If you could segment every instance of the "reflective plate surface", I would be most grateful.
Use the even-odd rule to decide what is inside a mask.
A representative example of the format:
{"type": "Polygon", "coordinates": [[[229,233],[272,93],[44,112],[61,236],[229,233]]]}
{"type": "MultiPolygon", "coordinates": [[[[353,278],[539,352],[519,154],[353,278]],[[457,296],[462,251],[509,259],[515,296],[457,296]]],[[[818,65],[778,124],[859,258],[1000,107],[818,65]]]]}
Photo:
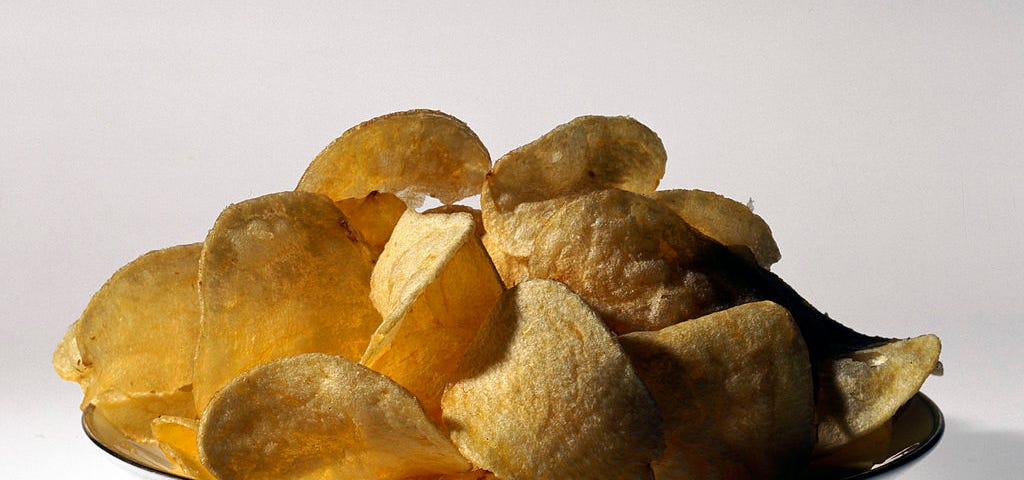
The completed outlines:
{"type": "MultiPolygon", "coordinates": [[[[944,430],[944,418],[938,407],[924,394],[918,393],[898,411],[893,420],[892,427],[883,438],[873,440],[871,445],[840,451],[812,464],[801,480],[839,480],[882,479],[889,473],[906,466],[922,458],[940,439],[944,430]]],[[[90,406],[83,412],[82,423],[86,435],[101,449],[112,456],[121,465],[141,478],[158,479],[187,479],[176,466],[165,457],[158,447],[140,444],[124,437],[101,415],[90,406]]]]}

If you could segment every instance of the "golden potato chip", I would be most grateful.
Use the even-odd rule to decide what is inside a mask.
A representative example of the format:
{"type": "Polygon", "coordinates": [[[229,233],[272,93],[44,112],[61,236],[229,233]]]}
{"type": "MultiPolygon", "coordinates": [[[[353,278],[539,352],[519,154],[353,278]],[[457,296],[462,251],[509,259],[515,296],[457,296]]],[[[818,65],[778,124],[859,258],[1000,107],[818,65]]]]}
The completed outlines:
{"type": "Polygon", "coordinates": [[[425,210],[423,213],[427,214],[434,213],[468,213],[472,216],[474,223],[476,236],[483,237],[486,232],[484,228],[482,217],[482,212],[478,209],[466,205],[454,204],[447,205],[442,205],[425,210]]]}
{"type": "Polygon", "coordinates": [[[544,221],[561,203],[554,199],[607,188],[616,188],[642,193],[653,192],[664,174],[666,158],[664,147],[656,134],[638,121],[628,117],[583,116],[557,127],[537,140],[510,152],[497,161],[483,186],[480,202],[485,228],[493,236],[487,243],[493,257],[499,249],[508,267],[499,271],[508,286],[517,283],[533,247],[533,240],[544,221]]]}
{"type": "Polygon", "coordinates": [[[372,192],[365,197],[340,200],[335,202],[335,206],[341,211],[347,220],[350,227],[360,234],[363,241],[369,248],[374,259],[380,255],[398,220],[407,208],[406,204],[396,196],[386,193],[372,192]]]}
{"type": "Polygon", "coordinates": [[[895,341],[876,347],[856,351],[840,357],[820,362],[818,367],[819,387],[816,408],[819,425],[816,451],[822,453],[832,451],[868,434],[890,419],[900,407],[919,391],[923,383],[936,367],[941,349],[940,339],[933,335],[925,335],[913,338],[895,341]]]}
{"type": "Polygon", "coordinates": [[[201,463],[198,451],[197,437],[199,426],[199,421],[193,418],[170,416],[162,416],[153,420],[151,427],[153,435],[162,452],[179,467],[185,475],[198,480],[214,480],[214,478],[201,463]]]}
{"type": "Polygon", "coordinates": [[[119,269],[92,298],[77,323],[76,344],[81,357],[76,360],[69,344],[62,355],[82,366],[79,381],[86,389],[82,407],[109,392],[132,396],[143,394],[168,394],[192,383],[194,357],[199,326],[199,309],[196,289],[198,265],[202,244],[196,243],[149,252],[119,269]]]}
{"type": "Polygon", "coordinates": [[[194,391],[197,409],[201,411],[215,392],[236,376],[254,366],[275,358],[310,352],[332,353],[358,360],[381,319],[369,300],[369,281],[372,268],[368,251],[347,226],[344,216],[326,196],[304,192],[285,192],[259,197],[230,206],[222,212],[206,238],[200,263],[202,322],[196,354],[194,391]]]}
{"type": "Polygon", "coordinates": [[[559,282],[538,280],[523,282],[503,295],[472,345],[461,368],[462,378],[447,390],[443,397],[444,420],[457,447],[474,465],[507,480],[546,478],[571,479],[651,479],[650,462],[659,457],[664,446],[657,405],[614,338],[591,309],[576,295],[559,282]]]}
{"type": "Polygon", "coordinates": [[[747,248],[760,266],[767,268],[779,260],[781,255],[767,223],[746,205],[713,192],[698,190],[670,190],[653,192],[649,195],[678,214],[692,227],[721,244],[734,248],[747,248]]]}
{"type": "Polygon", "coordinates": [[[421,214],[409,209],[397,224],[392,238],[375,266],[371,280],[371,297],[385,319],[374,334],[361,360],[362,364],[387,376],[411,392],[419,399],[428,415],[441,422],[441,395],[454,374],[457,365],[504,288],[480,241],[474,234],[475,227],[471,214],[421,214]]]}
{"type": "Polygon", "coordinates": [[[491,164],[489,153],[474,132],[463,122],[445,113],[428,110],[412,110],[377,117],[348,130],[315,158],[299,181],[297,190],[322,193],[336,200],[364,197],[374,191],[395,194],[412,207],[418,207],[425,195],[430,195],[447,204],[478,193],[491,164]]]}
{"type": "Polygon", "coordinates": [[[75,382],[79,382],[84,393],[87,390],[88,368],[83,362],[77,342],[77,336],[79,329],[80,322],[76,321],[68,329],[53,354],[52,363],[55,370],[62,379],[75,382]]]}
{"type": "Polygon", "coordinates": [[[156,444],[151,427],[153,420],[161,416],[177,416],[189,418],[197,417],[191,390],[184,388],[172,392],[140,393],[129,395],[114,391],[106,392],[93,399],[91,402],[95,409],[128,438],[140,443],[149,444],[156,444]]]}
{"type": "Polygon", "coordinates": [[[384,376],[342,357],[323,354],[303,354],[266,363],[243,374],[216,394],[202,417],[198,440],[200,455],[204,465],[220,480],[245,479],[391,479],[470,471],[470,466],[439,428],[430,421],[415,398],[407,391],[384,376]]]}
{"type": "Polygon", "coordinates": [[[753,299],[718,280],[717,258],[728,253],[691,228],[675,213],[648,197],[620,190],[604,190],[576,197],[555,212],[536,236],[534,250],[529,262],[529,277],[559,280],[581,295],[602,317],[611,329],[620,334],[640,330],[654,330],[753,299]]]}
{"type": "Polygon", "coordinates": [[[652,464],[657,479],[758,479],[791,478],[802,469],[809,457],[815,439],[813,380],[808,352],[798,329],[787,311],[776,304],[767,301],[742,305],[652,332],[636,332],[618,337],[619,341],[660,408],[666,440],[665,454],[652,464]]]}

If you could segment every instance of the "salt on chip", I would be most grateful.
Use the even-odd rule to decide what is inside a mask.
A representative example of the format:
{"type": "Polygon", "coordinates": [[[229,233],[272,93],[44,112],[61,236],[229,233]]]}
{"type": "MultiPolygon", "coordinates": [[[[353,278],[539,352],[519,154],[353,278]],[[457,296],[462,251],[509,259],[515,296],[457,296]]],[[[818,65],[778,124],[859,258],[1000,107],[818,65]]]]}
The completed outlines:
{"type": "Polygon", "coordinates": [[[933,371],[938,363],[941,346],[940,340],[934,335],[923,335],[913,338],[894,341],[880,346],[860,350],[819,363],[819,385],[816,409],[819,425],[816,452],[823,453],[833,451],[862,437],[889,421],[899,408],[918,392],[926,379],[933,371]]]}
{"type": "Polygon", "coordinates": [[[430,195],[447,204],[479,193],[481,184],[491,165],[489,153],[477,136],[465,123],[445,113],[431,110],[411,110],[377,117],[353,127],[325,148],[308,167],[299,182],[297,190],[322,193],[336,200],[364,197],[374,191],[395,194],[412,207],[418,207],[425,195],[430,195]]]}
{"type": "Polygon", "coordinates": [[[74,328],[78,359],[70,343],[62,348],[62,362],[74,362],[85,391],[82,407],[111,392],[129,397],[144,394],[170,394],[192,383],[194,358],[200,317],[196,287],[201,244],[195,243],[150,252],[139,257],[114,273],[92,298],[74,328]]]}
{"type": "Polygon", "coordinates": [[[388,378],[343,357],[323,354],[304,354],[277,360],[258,366],[235,379],[215,396],[202,417],[198,439],[200,455],[204,465],[220,480],[232,480],[342,478],[383,480],[469,471],[471,467],[437,426],[430,421],[414,397],[388,378]]]}
{"type": "Polygon", "coordinates": [[[199,426],[199,421],[193,418],[172,416],[162,416],[153,420],[151,427],[153,436],[162,452],[177,465],[188,476],[197,480],[213,480],[214,478],[201,463],[198,450],[197,438],[199,426]]]}
{"type": "Polygon", "coordinates": [[[444,213],[420,214],[409,209],[400,219],[388,244],[375,266],[371,281],[371,296],[385,320],[373,335],[360,363],[387,376],[410,391],[419,399],[427,413],[437,421],[441,421],[441,396],[463,355],[504,288],[479,239],[475,234],[475,222],[469,213],[444,213]]]}
{"type": "Polygon", "coordinates": [[[530,280],[504,293],[471,347],[461,368],[462,378],[446,391],[443,398],[444,420],[458,449],[476,466],[506,480],[542,478],[577,479],[609,478],[620,479],[651,479],[650,462],[659,457],[664,446],[657,406],[615,339],[594,312],[562,283],[545,280],[530,280]]]}
{"type": "Polygon", "coordinates": [[[681,479],[758,479],[791,478],[802,469],[810,455],[815,435],[812,375],[807,349],[789,313],[779,305],[767,301],[745,304],[651,332],[636,332],[620,336],[619,340],[660,407],[666,442],[665,454],[652,465],[658,480],[681,479]]]}
{"type": "Polygon", "coordinates": [[[653,192],[649,195],[678,214],[692,227],[720,243],[733,248],[747,248],[760,266],[767,268],[779,260],[781,255],[767,223],[746,205],[713,192],[693,189],[687,190],[682,189],[653,192]]]}
{"type": "Polygon", "coordinates": [[[337,354],[357,361],[381,319],[369,300],[369,282],[372,266],[368,250],[348,226],[343,215],[326,196],[305,192],[281,192],[252,199],[230,206],[222,212],[206,238],[200,264],[202,319],[196,355],[194,390],[197,410],[203,410],[214,393],[244,371],[263,362],[300,353],[317,352],[337,354]]]}
{"type": "Polygon", "coordinates": [[[506,267],[498,269],[508,285],[516,284],[533,246],[533,240],[542,223],[561,202],[556,199],[601,189],[616,188],[642,193],[653,193],[664,173],[667,156],[661,141],[655,133],[639,122],[629,117],[583,116],[557,127],[537,140],[511,151],[497,161],[483,186],[480,202],[485,228],[493,237],[488,241],[491,251],[500,250],[506,267]]]}
{"type": "Polygon", "coordinates": [[[373,258],[379,256],[390,237],[396,223],[407,208],[406,204],[396,196],[388,193],[372,192],[366,196],[359,198],[352,198],[336,201],[335,205],[344,215],[350,227],[361,235],[363,241],[369,248],[373,258]]]}

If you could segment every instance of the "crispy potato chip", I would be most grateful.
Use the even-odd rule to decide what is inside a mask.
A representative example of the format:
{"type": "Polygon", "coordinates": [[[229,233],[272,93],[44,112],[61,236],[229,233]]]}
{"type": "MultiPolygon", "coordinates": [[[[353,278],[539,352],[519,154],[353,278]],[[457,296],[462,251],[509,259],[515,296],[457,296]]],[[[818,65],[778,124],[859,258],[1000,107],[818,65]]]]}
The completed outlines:
{"type": "Polygon", "coordinates": [[[463,122],[445,113],[428,110],[412,110],[377,117],[348,130],[315,158],[300,180],[296,190],[323,193],[335,200],[364,197],[374,191],[396,194],[412,207],[418,207],[425,195],[430,195],[447,204],[478,193],[491,164],[489,153],[474,132],[463,122]]]}
{"type": "Polygon", "coordinates": [[[192,383],[194,357],[199,326],[199,310],[196,289],[198,265],[202,244],[196,243],[149,252],[119,269],[92,298],[77,323],[76,344],[81,357],[76,359],[69,343],[61,355],[67,357],[66,361],[74,360],[81,377],[79,381],[85,389],[82,407],[109,392],[130,396],[145,394],[168,394],[192,383]]]}
{"type": "Polygon", "coordinates": [[[544,221],[561,203],[554,199],[607,188],[616,188],[642,193],[654,192],[664,172],[667,157],[662,142],[654,132],[639,122],[628,117],[583,116],[557,127],[537,140],[510,152],[497,161],[483,186],[480,202],[486,231],[496,236],[489,241],[490,252],[500,250],[509,267],[498,270],[508,286],[517,283],[533,247],[533,240],[544,221]]]}
{"type": "Polygon", "coordinates": [[[170,416],[162,416],[153,420],[151,427],[153,435],[162,452],[179,467],[185,475],[198,480],[214,480],[214,478],[201,463],[198,451],[197,437],[199,426],[199,421],[193,418],[170,416]]]}
{"type": "Polygon", "coordinates": [[[260,197],[230,206],[224,210],[207,236],[200,265],[202,317],[200,335],[195,358],[195,395],[197,409],[201,411],[215,392],[239,374],[263,362],[300,353],[323,352],[358,360],[381,319],[369,300],[369,280],[372,268],[368,251],[347,226],[344,216],[326,196],[303,192],[284,192],[260,197]]]}
{"type": "Polygon", "coordinates": [[[666,441],[665,454],[652,465],[657,479],[758,479],[791,478],[804,467],[812,449],[815,437],[812,373],[806,345],[788,312],[780,306],[768,301],[746,304],[652,332],[634,332],[618,338],[661,409],[666,441]]]}
{"type": "Polygon", "coordinates": [[[819,366],[819,388],[816,408],[819,425],[816,452],[823,453],[832,451],[868,434],[890,419],[900,407],[919,391],[924,381],[934,370],[939,358],[941,343],[935,335],[925,335],[914,338],[896,341],[880,346],[861,350],[830,360],[821,362],[819,366]]]}
{"type": "Polygon", "coordinates": [[[384,376],[342,357],[323,354],[304,354],[273,361],[257,367],[236,378],[213,398],[203,416],[198,437],[200,456],[207,468],[221,480],[353,478],[381,480],[470,471],[470,466],[439,428],[429,420],[416,400],[410,393],[384,376]]]}
{"type": "Polygon", "coordinates": [[[713,192],[698,190],[670,190],[653,192],[649,195],[678,214],[692,227],[721,244],[734,248],[747,248],[760,266],[767,268],[779,260],[781,255],[767,223],[746,205],[713,192]]]}
{"type": "Polygon", "coordinates": [[[83,362],[80,351],[78,347],[77,339],[80,323],[76,320],[68,329],[53,354],[52,363],[55,370],[62,379],[80,383],[83,393],[87,390],[88,380],[88,368],[83,362]]]}
{"type": "Polygon", "coordinates": [[[140,443],[149,444],[156,444],[151,427],[153,421],[160,416],[175,416],[194,418],[198,416],[195,409],[191,390],[188,387],[171,392],[143,393],[128,395],[114,391],[104,393],[92,400],[95,409],[128,438],[140,443]]]}
{"type": "Polygon", "coordinates": [[[343,213],[350,226],[361,235],[363,241],[369,248],[374,259],[379,256],[391,235],[393,228],[407,208],[406,204],[396,196],[386,193],[372,192],[365,197],[340,200],[335,202],[335,206],[343,213]]]}
{"type": "Polygon", "coordinates": [[[657,406],[610,332],[580,298],[559,282],[537,280],[524,282],[503,295],[464,359],[462,379],[450,387],[443,397],[444,420],[458,449],[475,465],[505,480],[545,478],[574,479],[651,479],[650,462],[659,457],[664,446],[657,406]]]}
{"type": "Polygon", "coordinates": [[[466,205],[454,204],[447,205],[441,205],[424,211],[425,214],[434,213],[468,213],[472,215],[475,227],[475,235],[482,238],[486,232],[484,228],[482,217],[482,212],[478,209],[466,205]]]}
{"type": "Polygon", "coordinates": [[[548,278],[561,281],[580,294],[602,317],[612,330],[620,334],[641,330],[654,330],[754,299],[719,280],[716,259],[728,253],[691,228],[675,213],[648,197],[620,190],[604,190],[577,197],[555,212],[536,236],[534,250],[529,263],[530,278],[548,278]]]}
{"type": "Polygon", "coordinates": [[[392,238],[375,266],[371,280],[371,297],[385,319],[373,336],[361,360],[362,364],[387,376],[411,392],[419,399],[428,415],[441,422],[441,395],[454,374],[460,360],[504,288],[480,241],[474,234],[475,226],[470,213],[419,214],[409,209],[397,224],[392,238]]]}

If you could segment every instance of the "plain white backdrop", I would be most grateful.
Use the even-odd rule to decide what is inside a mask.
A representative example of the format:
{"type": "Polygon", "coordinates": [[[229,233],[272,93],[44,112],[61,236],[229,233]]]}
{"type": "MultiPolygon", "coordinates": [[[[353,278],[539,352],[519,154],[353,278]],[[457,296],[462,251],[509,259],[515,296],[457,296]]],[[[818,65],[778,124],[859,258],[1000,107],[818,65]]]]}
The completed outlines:
{"type": "Polygon", "coordinates": [[[634,115],[661,135],[670,157],[663,188],[707,188],[753,204],[772,227],[784,258],[774,269],[821,309],[859,330],[897,338],[934,332],[944,340],[945,377],[929,379],[924,389],[947,414],[947,434],[931,456],[899,475],[899,479],[1006,478],[1017,475],[1024,438],[1021,338],[1024,333],[1024,214],[1024,9],[1018,2],[706,2],[527,2],[493,7],[467,2],[303,2],[282,10],[261,2],[6,2],[0,5],[0,464],[3,478],[132,478],[84,438],[78,423],[79,388],[58,378],[50,366],[51,351],[98,287],[120,266],[148,250],[201,240],[223,206],[257,195],[292,189],[309,161],[345,128],[380,114],[413,108],[441,109],[469,123],[496,157],[580,114],[634,115]]]}

